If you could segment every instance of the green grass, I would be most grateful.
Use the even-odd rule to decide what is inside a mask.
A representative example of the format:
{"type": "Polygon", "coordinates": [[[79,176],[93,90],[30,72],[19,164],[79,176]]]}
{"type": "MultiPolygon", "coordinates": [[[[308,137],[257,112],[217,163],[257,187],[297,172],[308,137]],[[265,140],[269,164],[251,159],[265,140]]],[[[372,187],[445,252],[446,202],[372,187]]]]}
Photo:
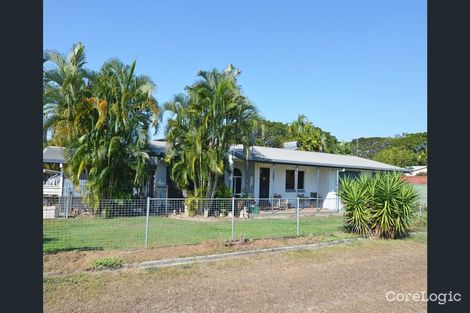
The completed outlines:
{"type": "Polygon", "coordinates": [[[120,257],[109,257],[107,258],[103,258],[95,259],[92,263],[92,267],[95,269],[114,269],[122,267],[124,262],[122,258],[120,257]]]}
{"type": "MultiPolygon", "coordinates": [[[[143,248],[145,240],[145,217],[129,217],[112,219],[94,218],[81,218],[65,220],[43,220],[43,250],[47,253],[70,250],[138,248],[143,248]]],[[[163,217],[150,217],[149,224],[149,246],[165,246],[201,243],[208,240],[231,240],[231,223],[229,219],[212,222],[181,220],[163,217]]],[[[259,219],[235,220],[235,235],[236,239],[241,237],[253,239],[268,238],[291,237],[296,236],[296,218],[259,218],[259,219]]],[[[302,217],[300,223],[301,235],[310,235],[329,238],[332,240],[349,236],[342,231],[342,216],[319,217],[302,217]]]]}

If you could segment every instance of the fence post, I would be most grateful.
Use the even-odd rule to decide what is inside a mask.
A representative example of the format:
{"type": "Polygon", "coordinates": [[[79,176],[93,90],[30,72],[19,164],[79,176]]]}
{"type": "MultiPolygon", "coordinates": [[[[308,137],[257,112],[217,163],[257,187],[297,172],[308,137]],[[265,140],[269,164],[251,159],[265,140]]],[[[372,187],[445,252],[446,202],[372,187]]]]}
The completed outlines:
{"type": "Polygon", "coordinates": [[[300,236],[300,212],[299,197],[297,197],[297,208],[296,212],[297,226],[297,236],[300,236]]]}
{"type": "Polygon", "coordinates": [[[67,195],[65,199],[65,204],[64,208],[65,212],[64,211],[65,215],[65,218],[68,219],[69,207],[69,196],[67,195]]]}
{"type": "Polygon", "coordinates": [[[340,201],[339,194],[337,191],[336,196],[336,211],[339,212],[340,210],[340,201]]]}
{"type": "Polygon", "coordinates": [[[148,240],[149,222],[149,213],[150,201],[150,197],[147,197],[146,214],[146,226],[145,239],[145,248],[149,247],[148,246],[148,240]]]}
{"type": "Polygon", "coordinates": [[[232,219],[231,223],[232,221],[231,228],[231,239],[233,242],[234,238],[234,226],[235,210],[235,206],[234,199],[236,198],[232,197],[232,219]]]}

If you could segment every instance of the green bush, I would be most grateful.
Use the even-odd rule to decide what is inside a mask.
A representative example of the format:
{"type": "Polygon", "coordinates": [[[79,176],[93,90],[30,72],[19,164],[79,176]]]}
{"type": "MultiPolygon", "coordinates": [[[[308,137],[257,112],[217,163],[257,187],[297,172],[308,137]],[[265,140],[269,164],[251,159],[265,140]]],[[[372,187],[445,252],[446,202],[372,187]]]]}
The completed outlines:
{"type": "Polygon", "coordinates": [[[189,216],[194,216],[196,215],[198,211],[199,197],[194,196],[192,195],[188,195],[188,197],[186,197],[184,202],[185,206],[185,211],[188,215],[189,216]]]}
{"type": "Polygon", "coordinates": [[[370,209],[372,198],[369,191],[370,189],[370,183],[368,179],[364,178],[366,176],[361,176],[357,181],[350,179],[345,179],[341,181],[341,191],[340,193],[341,199],[344,204],[345,211],[344,218],[344,225],[347,231],[359,234],[365,237],[369,236],[371,232],[370,226],[371,222],[371,213],[370,209]]]}
{"type": "Polygon", "coordinates": [[[230,198],[232,197],[232,193],[231,189],[224,184],[220,184],[217,189],[215,194],[215,198],[230,198]]]}
{"type": "Polygon", "coordinates": [[[383,238],[400,238],[408,235],[412,225],[414,212],[417,207],[418,194],[411,185],[401,179],[400,174],[396,173],[380,173],[372,177],[368,176],[362,176],[358,179],[348,177],[341,179],[340,197],[345,209],[344,220],[345,229],[351,232],[366,236],[373,234],[378,237],[383,238]]]}
{"type": "Polygon", "coordinates": [[[93,269],[113,269],[122,267],[123,263],[123,259],[119,257],[107,257],[109,258],[105,258],[95,259],[92,264],[93,269]]]}

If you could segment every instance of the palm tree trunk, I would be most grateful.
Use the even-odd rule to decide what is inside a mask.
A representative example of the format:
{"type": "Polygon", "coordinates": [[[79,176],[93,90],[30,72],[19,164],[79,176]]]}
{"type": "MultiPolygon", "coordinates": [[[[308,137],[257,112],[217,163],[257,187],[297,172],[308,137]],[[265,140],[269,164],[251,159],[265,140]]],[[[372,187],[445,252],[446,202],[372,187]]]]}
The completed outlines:
{"type": "Polygon", "coordinates": [[[248,195],[249,185],[249,180],[248,169],[249,163],[248,165],[248,160],[245,160],[245,177],[244,192],[246,197],[248,195]]]}
{"type": "Polygon", "coordinates": [[[214,198],[218,183],[219,177],[219,176],[215,174],[214,177],[214,181],[212,185],[212,190],[210,198],[212,199],[214,198]]]}

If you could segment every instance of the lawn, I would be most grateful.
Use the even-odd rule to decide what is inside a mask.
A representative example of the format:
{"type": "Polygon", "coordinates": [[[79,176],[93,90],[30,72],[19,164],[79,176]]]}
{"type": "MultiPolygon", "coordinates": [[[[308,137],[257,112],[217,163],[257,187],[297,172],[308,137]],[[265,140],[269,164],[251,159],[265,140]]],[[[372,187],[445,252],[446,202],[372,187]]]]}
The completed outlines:
{"type": "MultiPolygon", "coordinates": [[[[64,220],[43,220],[43,246],[44,252],[52,252],[79,249],[107,249],[140,248],[144,247],[145,237],[145,217],[129,217],[112,219],[94,218],[80,218],[64,220]]],[[[231,240],[231,220],[201,221],[180,220],[171,218],[154,216],[149,218],[149,246],[153,247],[201,243],[208,240],[231,240]]],[[[253,239],[266,238],[291,237],[296,235],[297,224],[295,218],[257,218],[259,219],[235,220],[235,235],[236,239],[241,237],[253,239]]],[[[331,236],[334,240],[343,235],[341,216],[311,216],[300,218],[300,235],[320,235],[331,236]]]]}

